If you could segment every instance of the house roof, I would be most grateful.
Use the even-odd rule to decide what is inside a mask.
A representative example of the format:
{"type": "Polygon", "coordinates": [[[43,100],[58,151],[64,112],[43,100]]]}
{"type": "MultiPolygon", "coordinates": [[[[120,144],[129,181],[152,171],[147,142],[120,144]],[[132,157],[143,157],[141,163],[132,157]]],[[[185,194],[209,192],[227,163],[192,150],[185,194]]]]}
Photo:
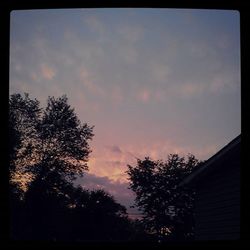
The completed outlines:
{"type": "Polygon", "coordinates": [[[224,147],[206,161],[198,168],[184,179],[179,185],[181,186],[193,183],[195,183],[200,180],[214,169],[216,169],[222,165],[223,164],[217,164],[217,163],[222,161],[222,160],[230,155],[234,150],[236,148],[240,145],[241,141],[241,134],[238,136],[224,147]]]}

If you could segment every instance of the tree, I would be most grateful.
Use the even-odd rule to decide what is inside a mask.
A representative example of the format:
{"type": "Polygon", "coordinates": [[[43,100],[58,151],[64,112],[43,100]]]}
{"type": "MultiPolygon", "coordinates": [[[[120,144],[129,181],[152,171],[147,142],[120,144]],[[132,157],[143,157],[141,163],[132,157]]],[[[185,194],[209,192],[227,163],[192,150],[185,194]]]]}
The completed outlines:
{"type": "MultiPolygon", "coordinates": [[[[47,222],[60,210],[64,209],[65,195],[65,190],[73,185],[73,180],[78,176],[82,176],[87,169],[87,164],[88,156],[91,151],[88,142],[93,136],[93,127],[89,127],[86,123],[82,125],[74,111],[67,103],[67,98],[65,95],[56,99],[53,97],[48,97],[47,108],[41,109],[37,100],[31,100],[28,94],[24,94],[24,98],[19,94],[15,94],[10,97],[9,108],[10,168],[10,185],[11,211],[15,220],[12,224],[13,225],[19,221],[24,226],[21,232],[17,233],[20,237],[31,234],[35,237],[40,237],[49,231],[47,222]],[[21,201],[23,213],[19,211],[21,201]],[[43,214],[47,219],[43,220],[43,214]],[[19,217],[25,218],[25,221],[19,217]],[[26,223],[25,227],[22,223],[26,223]]],[[[13,227],[18,228],[16,225],[13,227]]]]}
{"type": "Polygon", "coordinates": [[[29,94],[25,93],[24,98],[19,94],[15,94],[11,95],[9,102],[9,151],[10,173],[10,181],[11,187],[16,188],[15,192],[21,191],[22,182],[20,180],[20,176],[24,176],[25,172],[25,167],[27,163],[32,161],[34,155],[33,151],[37,145],[35,142],[38,141],[37,125],[39,124],[39,119],[41,112],[38,101],[29,99],[29,94]]]}
{"type": "Polygon", "coordinates": [[[114,197],[109,194],[103,190],[95,190],[91,191],[85,190],[78,186],[69,197],[70,197],[70,201],[68,206],[70,207],[72,215],[72,221],[74,221],[71,231],[74,238],[78,241],[110,241],[126,241],[130,239],[132,232],[125,207],[115,201],[114,197]]]}
{"type": "Polygon", "coordinates": [[[82,176],[84,172],[88,169],[87,164],[89,154],[91,151],[88,142],[93,136],[93,127],[89,127],[86,123],[82,125],[74,111],[67,103],[67,98],[65,95],[56,99],[53,97],[49,97],[47,106],[44,112],[40,123],[38,127],[39,139],[39,162],[35,164],[37,168],[30,168],[33,170],[33,174],[44,177],[44,175],[48,174],[52,171],[57,171],[61,177],[66,179],[69,181],[73,181],[78,176],[82,176]]]}
{"type": "Polygon", "coordinates": [[[193,210],[194,190],[180,187],[179,184],[184,177],[191,173],[193,169],[197,167],[200,163],[193,155],[188,155],[186,159],[176,154],[170,154],[165,162],[161,160],[154,161],[147,157],[143,160],[138,159],[136,167],[128,165],[128,172],[130,183],[130,187],[136,194],[135,204],[144,214],[144,218],[143,222],[149,232],[155,234],[158,238],[163,240],[170,237],[174,239],[182,240],[191,238],[193,234],[193,210]]]}
{"type": "Polygon", "coordinates": [[[38,124],[40,113],[39,102],[36,100],[31,100],[28,94],[24,94],[24,98],[19,94],[15,94],[10,97],[9,104],[9,170],[10,182],[9,191],[10,211],[12,216],[10,218],[10,224],[12,236],[17,238],[21,236],[24,229],[23,227],[24,219],[24,203],[22,199],[24,195],[24,186],[23,180],[29,177],[29,175],[26,175],[24,170],[25,162],[31,161],[31,154],[33,142],[36,138],[36,125],[38,124]]]}
{"type": "Polygon", "coordinates": [[[14,175],[19,171],[30,174],[33,178],[44,178],[52,172],[56,170],[58,177],[72,181],[78,176],[82,176],[87,169],[87,162],[89,154],[91,151],[88,142],[93,136],[93,127],[89,127],[86,123],[82,125],[74,111],[67,103],[67,98],[65,95],[56,99],[53,97],[49,97],[46,109],[42,111],[37,100],[31,100],[26,93],[24,98],[19,94],[13,94],[10,99],[9,111],[10,127],[10,163],[11,181],[14,175]]]}
{"type": "Polygon", "coordinates": [[[15,94],[10,97],[9,109],[10,167],[10,181],[11,187],[10,191],[11,203],[11,235],[12,239],[31,240],[82,241],[127,241],[146,238],[140,224],[129,221],[125,207],[120,204],[109,194],[103,190],[88,191],[74,185],[74,181],[77,176],[83,176],[84,172],[88,169],[87,165],[88,157],[91,151],[88,142],[93,136],[93,127],[81,123],[74,111],[68,104],[66,95],[58,98],[49,97],[46,108],[40,108],[40,104],[36,99],[32,100],[27,93],[23,97],[19,94],[15,94]]]}

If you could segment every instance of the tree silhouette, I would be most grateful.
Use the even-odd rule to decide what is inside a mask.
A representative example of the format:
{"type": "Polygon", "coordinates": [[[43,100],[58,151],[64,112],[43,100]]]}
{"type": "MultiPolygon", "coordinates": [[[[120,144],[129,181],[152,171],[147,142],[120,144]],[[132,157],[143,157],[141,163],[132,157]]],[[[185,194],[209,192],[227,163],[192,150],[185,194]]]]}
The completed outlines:
{"type": "Polygon", "coordinates": [[[15,186],[13,181],[15,180],[17,175],[22,176],[25,172],[25,167],[27,163],[32,161],[33,151],[36,145],[35,143],[38,139],[37,126],[39,123],[40,112],[39,103],[37,100],[31,100],[26,92],[24,98],[19,94],[14,94],[10,97],[9,104],[9,151],[10,173],[10,181],[13,187],[18,187],[19,182],[15,182],[15,186]]]}
{"type": "Polygon", "coordinates": [[[188,155],[187,160],[183,157],[181,157],[176,154],[170,154],[164,163],[162,160],[154,161],[147,157],[143,160],[138,159],[136,167],[128,165],[128,173],[130,181],[130,187],[136,194],[135,204],[144,214],[144,220],[143,222],[149,232],[158,236],[159,240],[170,239],[182,240],[191,238],[193,234],[193,208],[194,190],[180,187],[179,186],[180,181],[201,163],[192,155],[188,155]]]}
{"type": "Polygon", "coordinates": [[[31,159],[32,141],[37,137],[36,131],[36,127],[38,123],[40,114],[39,102],[36,100],[31,100],[27,94],[24,95],[24,99],[20,94],[15,94],[10,97],[9,104],[9,154],[10,186],[9,191],[10,207],[10,211],[11,215],[10,220],[11,236],[15,238],[22,237],[24,229],[23,225],[25,221],[24,203],[22,199],[24,194],[22,184],[23,182],[18,180],[23,179],[24,181],[25,174],[24,162],[31,159]]]}
{"type": "Polygon", "coordinates": [[[37,178],[43,178],[51,172],[55,171],[59,174],[57,176],[68,181],[73,181],[78,176],[82,176],[87,169],[87,162],[90,151],[91,152],[88,144],[88,140],[91,140],[93,136],[93,127],[89,127],[86,123],[82,125],[80,121],[77,117],[73,110],[67,103],[67,98],[65,95],[56,99],[53,97],[49,97],[47,106],[43,113],[40,121],[37,127],[38,138],[39,138],[36,150],[37,155],[33,165],[29,167],[29,171],[37,178]]]}
{"type": "Polygon", "coordinates": [[[74,186],[74,181],[77,176],[83,176],[84,172],[88,170],[87,163],[89,154],[91,151],[88,142],[93,136],[93,127],[81,123],[74,111],[67,102],[67,98],[65,95],[59,98],[49,97],[46,108],[42,110],[38,101],[30,99],[27,93],[23,97],[19,94],[15,94],[10,97],[9,113],[10,161],[10,188],[11,226],[11,235],[13,239],[91,242],[96,241],[130,241],[135,239],[135,235],[144,235],[139,226],[135,226],[128,218],[125,207],[115,201],[113,196],[102,190],[89,191],[82,188],[74,186]]]}
{"type": "Polygon", "coordinates": [[[72,220],[75,222],[72,229],[72,233],[77,241],[128,241],[132,236],[132,232],[130,222],[127,217],[126,208],[115,201],[115,199],[110,195],[103,190],[97,190],[91,191],[85,190],[80,187],[74,189],[73,195],[71,195],[71,202],[69,203],[72,213],[72,220]]]}
{"type": "Polygon", "coordinates": [[[15,94],[10,97],[9,108],[9,133],[10,143],[9,147],[10,167],[10,199],[11,211],[14,216],[11,219],[11,224],[13,228],[18,229],[18,221],[22,224],[25,219],[26,227],[15,236],[19,237],[44,238],[52,238],[57,233],[50,232],[50,228],[52,229],[58,227],[54,225],[49,226],[48,222],[56,221],[57,225],[60,225],[57,214],[62,212],[65,208],[64,204],[65,200],[65,190],[74,184],[71,182],[78,176],[82,176],[87,169],[87,162],[90,151],[88,140],[92,139],[93,135],[92,131],[94,127],[90,127],[86,124],[81,124],[74,111],[67,103],[67,97],[63,96],[56,99],[53,96],[48,98],[47,106],[45,110],[40,109],[38,100],[31,100],[28,94],[24,94],[24,98],[19,94],[15,94]],[[56,219],[51,219],[54,215],[56,219]]]}
{"type": "Polygon", "coordinates": [[[67,103],[67,98],[65,95],[56,99],[50,96],[45,110],[40,109],[38,100],[31,100],[26,93],[24,98],[19,94],[13,94],[10,99],[9,111],[10,137],[10,166],[11,182],[15,179],[14,175],[19,174],[20,175],[28,174],[31,179],[42,179],[52,172],[56,170],[59,183],[61,178],[71,182],[78,176],[82,176],[87,167],[87,162],[90,151],[88,140],[91,140],[93,136],[93,127],[89,127],[86,123],[82,125],[80,121],[77,117],[73,110],[67,103]]]}

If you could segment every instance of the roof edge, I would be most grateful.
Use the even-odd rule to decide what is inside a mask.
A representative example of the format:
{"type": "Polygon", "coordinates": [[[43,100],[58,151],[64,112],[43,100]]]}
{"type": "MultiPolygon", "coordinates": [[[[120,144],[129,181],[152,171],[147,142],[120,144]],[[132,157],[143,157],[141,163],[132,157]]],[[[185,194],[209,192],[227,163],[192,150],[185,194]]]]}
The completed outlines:
{"type": "Polygon", "coordinates": [[[183,186],[189,184],[194,181],[205,171],[217,160],[223,156],[229,151],[241,142],[241,134],[239,135],[225,146],[211,157],[206,161],[205,160],[204,164],[195,171],[182,180],[179,186],[183,186]]]}

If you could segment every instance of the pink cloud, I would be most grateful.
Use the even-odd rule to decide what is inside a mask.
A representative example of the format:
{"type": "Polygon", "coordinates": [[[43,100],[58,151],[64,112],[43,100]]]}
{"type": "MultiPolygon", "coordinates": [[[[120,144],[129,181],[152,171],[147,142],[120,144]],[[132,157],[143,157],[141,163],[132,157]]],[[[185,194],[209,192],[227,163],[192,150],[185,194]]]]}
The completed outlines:
{"type": "Polygon", "coordinates": [[[40,78],[37,73],[33,72],[32,73],[31,71],[30,76],[32,80],[33,81],[37,81],[35,82],[40,81],[40,78]]]}
{"type": "Polygon", "coordinates": [[[105,93],[104,89],[100,87],[100,86],[93,82],[92,76],[88,70],[85,67],[81,67],[81,68],[79,72],[80,79],[82,82],[82,83],[92,94],[101,96],[105,96],[105,93]]]}
{"type": "Polygon", "coordinates": [[[139,24],[135,25],[131,26],[131,25],[124,24],[123,26],[119,27],[118,32],[122,37],[124,39],[128,42],[134,43],[138,41],[143,38],[145,32],[143,27],[138,25],[139,24]]]}
{"type": "Polygon", "coordinates": [[[164,102],[165,101],[167,96],[165,91],[163,90],[156,90],[155,93],[154,97],[155,99],[156,100],[160,102],[164,102]]]}
{"type": "Polygon", "coordinates": [[[177,93],[178,95],[178,91],[181,96],[187,98],[194,97],[194,96],[202,94],[206,89],[206,85],[202,84],[192,83],[186,83],[177,88],[177,93]]]}
{"type": "Polygon", "coordinates": [[[106,146],[97,145],[93,147],[93,151],[90,157],[89,164],[89,173],[97,176],[110,178],[111,181],[118,181],[122,183],[126,183],[128,177],[125,172],[128,164],[132,165],[136,164],[137,158],[142,159],[147,156],[148,156],[155,160],[162,159],[166,159],[167,155],[171,153],[178,153],[181,155],[185,155],[193,152],[188,148],[182,147],[173,143],[173,142],[165,140],[155,141],[156,142],[146,143],[139,142],[136,144],[124,144],[118,147],[117,145],[106,146]]]}
{"type": "Polygon", "coordinates": [[[137,96],[137,98],[140,102],[141,101],[145,103],[148,102],[151,96],[151,92],[147,89],[144,89],[140,91],[139,92],[137,96]]]}
{"type": "Polygon", "coordinates": [[[90,157],[88,165],[89,165],[89,173],[94,174],[97,176],[106,177],[104,176],[109,177],[112,181],[127,182],[127,174],[126,176],[125,172],[127,169],[127,164],[128,164],[135,160],[135,158],[122,147],[115,145],[106,146],[96,145],[97,146],[93,147],[93,151],[90,157]]]}
{"type": "Polygon", "coordinates": [[[41,73],[44,78],[50,80],[52,80],[56,74],[55,70],[47,65],[48,64],[43,63],[40,65],[41,69],[41,73]]]}
{"type": "Polygon", "coordinates": [[[89,16],[85,18],[84,21],[91,30],[101,33],[103,33],[105,29],[104,24],[104,23],[97,18],[98,17],[93,14],[91,15],[87,15],[89,16]]]}
{"type": "Polygon", "coordinates": [[[89,162],[89,173],[94,174],[97,176],[104,177],[108,177],[113,181],[124,183],[127,182],[127,177],[125,173],[127,166],[127,161],[123,161],[119,160],[119,157],[115,156],[111,157],[107,162],[106,157],[105,157],[101,155],[97,155],[93,157],[92,157],[89,162]]]}
{"type": "Polygon", "coordinates": [[[214,94],[218,94],[229,91],[233,91],[237,89],[238,87],[236,83],[239,82],[240,82],[240,75],[238,79],[231,79],[233,78],[229,75],[215,75],[211,81],[209,85],[209,91],[213,93],[214,94]]]}
{"type": "Polygon", "coordinates": [[[126,205],[131,212],[133,210],[128,207],[133,204],[134,194],[128,188],[128,177],[125,172],[127,169],[127,164],[134,166],[136,164],[137,158],[142,159],[147,156],[151,157],[154,161],[159,159],[166,160],[169,153],[177,153],[181,156],[185,156],[189,153],[193,153],[199,160],[206,160],[215,153],[219,149],[212,145],[203,148],[191,147],[184,147],[177,145],[171,141],[164,139],[149,143],[126,144],[117,146],[117,145],[94,147],[89,163],[89,171],[82,180],[82,184],[84,188],[93,189],[97,189],[102,188],[114,196],[119,203],[126,205]]]}

